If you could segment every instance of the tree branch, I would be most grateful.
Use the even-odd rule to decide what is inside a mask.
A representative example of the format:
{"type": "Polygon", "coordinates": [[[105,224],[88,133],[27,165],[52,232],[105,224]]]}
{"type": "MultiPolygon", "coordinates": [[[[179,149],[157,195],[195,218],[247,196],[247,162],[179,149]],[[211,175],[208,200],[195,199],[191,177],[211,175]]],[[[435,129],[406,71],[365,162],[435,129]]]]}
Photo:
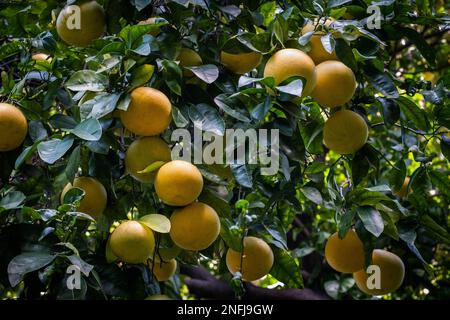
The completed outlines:
{"type": "MultiPolygon", "coordinates": [[[[208,272],[205,268],[183,265],[181,268],[181,273],[188,276],[185,280],[190,292],[199,298],[220,299],[236,299],[236,298],[232,289],[227,282],[216,278],[208,272]]],[[[323,292],[316,291],[309,289],[270,289],[258,287],[250,283],[244,283],[245,291],[246,291],[243,298],[245,300],[327,300],[330,298],[323,292]]]]}

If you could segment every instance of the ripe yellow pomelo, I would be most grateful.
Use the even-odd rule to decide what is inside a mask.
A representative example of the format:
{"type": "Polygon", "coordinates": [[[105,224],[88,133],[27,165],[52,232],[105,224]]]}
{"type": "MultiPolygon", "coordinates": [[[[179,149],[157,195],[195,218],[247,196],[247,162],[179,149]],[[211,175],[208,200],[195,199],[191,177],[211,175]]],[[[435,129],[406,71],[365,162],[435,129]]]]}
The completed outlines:
{"type": "MultiPolygon", "coordinates": [[[[324,32],[316,29],[315,33],[311,36],[309,44],[310,44],[310,50],[308,54],[316,65],[324,61],[331,60],[338,60],[335,50],[332,51],[332,53],[327,52],[322,44],[321,37],[325,35],[324,32]]],[[[302,29],[302,33],[303,35],[309,32],[312,32],[317,24],[317,20],[313,22],[309,21],[302,29]]],[[[335,20],[332,19],[328,19],[324,22],[322,18],[319,23],[328,26],[335,20]]]]}
{"type": "Polygon", "coordinates": [[[220,231],[220,221],[219,217],[214,209],[208,205],[200,202],[195,202],[185,207],[174,211],[170,219],[171,225],[170,235],[173,241],[177,246],[186,250],[199,251],[207,248],[218,238],[220,231]]]}
{"type": "Polygon", "coordinates": [[[66,6],[59,14],[56,23],[57,32],[60,38],[69,45],[73,45],[79,47],[87,47],[95,40],[102,36],[106,30],[106,21],[104,8],[95,1],[90,1],[77,5],[66,6]],[[79,10],[74,9],[79,7],[79,10]]]}
{"type": "Polygon", "coordinates": [[[32,55],[32,59],[38,61],[46,61],[51,62],[51,60],[50,56],[44,53],[36,53],[32,55]]]}
{"type": "Polygon", "coordinates": [[[350,154],[354,153],[364,146],[368,138],[368,127],[364,119],[358,113],[348,110],[341,110],[331,115],[329,119],[325,123],[323,133],[323,140],[325,145],[330,149],[340,154],[350,154]]]}
{"type": "Polygon", "coordinates": [[[148,87],[139,87],[132,91],[130,105],[126,111],[121,112],[121,120],[126,129],[135,134],[143,136],[151,136],[158,135],[168,128],[172,118],[171,111],[172,109],[170,101],[164,93],[156,89],[148,87]]]}
{"type": "MultiPolygon", "coordinates": [[[[203,64],[203,63],[202,59],[198,53],[191,49],[187,48],[182,48],[176,60],[180,61],[180,65],[183,67],[190,67],[199,66],[203,64]]],[[[195,75],[194,74],[191,70],[185,69],[183,69],[183,75],[187,77],[191,77],[195,75]]]]}
{"type": "Polygon", "coordinates": [[[112,233],[110,239],[110,246],[113,253],[123,261],[132,264],[145,263],[148,258],[150,258],[153,253],[155,245],[155,238],[152,230],[146,226],[136,221],[127,221],[120,224],[112,233]]]}
{"type": "MultiPolygon", "coordinates": [[[[353,274],[353,276],[359,289],[365,293],[371,295],[384,295],[392,292],[398,289],[402,285],[405,273],[405,267],[403,261],[396,255],[385,250],[377,249],[373,251],[372,258],[372,265],[378,266],[380,270],[379,274],[380,278],[379,289],[375,288],[369,289],[367,281],[369,277],[373,277],[377,274],[367,274],[364,269],[353,274]]],[[[369,285],[375,285],[377,282],[369,280],[369,285]]]]}
{"type": "Polygon", "coordinates": [[[0,152],[10,151],[15,149],[19,147],[23,142],[27,134],[28,130],[28,126],[27,121],[24,115],[18,108],[13,105],[6,103],[0,103],[0,152]]]}
{"type": "Polygon", "coordinates": [[[356,87],[356,79],[353,71],[340,61],[329,60],[321,63],[316,66],[317,79],[317,83],[312,93],[312,97],[321,105],[327,107],[334,107],[342,105],[350,101],[355,93],[356,87]]]}
{"type": "Polygon", "coordinates": [[[261,239],[250,236],[245,237],[243,242],[244,248],[243,253],[234,250],[230,248],[228,249],[226,257],[226,263],[229,270],[232,273],[241,272],[243,281],[254,281],[259,279],[268,274],[273,266],[274,260],[273,251],[267,243],[261,239]]]}
{"type": "Polygon", "coordinates": [[[256,68],[260,64],[262,56],[261,53],[257,52],[241,53],[234,54],[221,51],[221,56],[220,58],[222,63],[225,67],[231,71],[236,74],[244,74],[256,68]]]}
{"type": "Polygon", "coordinates": [[[349,230],[342,240],[340,239],[337,232],[330,236],[326,242],[325,251],[325,257],[329,265],[336,271],[344,273],[352,273],[363,269],[365,265],[365,256],[363,244],[354,230],[349,230]]]}
{"type": "Polygon", "coordinates": [[[303,88],[302,97],[309,96],[316,84],[316,75],[315,64],[309,56],[301,50],[289,48],[280,50],[270,57],[265,66],[264,73],[264,77],[272,76],[275,81],[275,85],[277,85],[291,77],[296,76],[302,76],[306,81],[303,88]]]}
{"type": "Polygon", "coordinates": [[[90,177],[78,177],[74,179],[73,184],[69,183],[65,186],[62,192],[61,197],[61,203],[63,203],[64,196],[71,188],[75,187],[81,189],[85,192],[85,196],[81,201],[78,210],[83,213],[89,214],[94,218],[98,218],[102,214],[106,207],[107,203],[107,193],[105,188],[99,181],[94,178],[90,177]]]}
{"type": "Polygon", "coordinates": [[[177,262],[174,258],[166,262],[160,261],[156,261],[155,260],[154,265],[150,265],[150,268],[153,273],[158,281],[161,282],[166,281],[172,277],[175,273],[177,268],[177,262]]]}
{"type": "Polygon", "coordinates": [[[203,178],[201,173],[197,168],[197,167],[188,162],[180,160],[174,160],[163,165],[157,172],[155,180],[155,189],[159,198],[165,203],[172,206],[185,206],[195,201],[201,193],[203,188],[203,178]]]}
{"type": "Polygon", "coordinates": [[[171,152],[169,147],[165,141],[158,137],[143,137],[133,142],[128,149],[125,156],[125,162],[126,172],[130,174],[134,178],[139,181],[144,183],[148,183],[153,181],[156,174],[156,171],[148,173],[138,173],[153,163],[159,161],[169,162],[171,159],[171,152]]]}

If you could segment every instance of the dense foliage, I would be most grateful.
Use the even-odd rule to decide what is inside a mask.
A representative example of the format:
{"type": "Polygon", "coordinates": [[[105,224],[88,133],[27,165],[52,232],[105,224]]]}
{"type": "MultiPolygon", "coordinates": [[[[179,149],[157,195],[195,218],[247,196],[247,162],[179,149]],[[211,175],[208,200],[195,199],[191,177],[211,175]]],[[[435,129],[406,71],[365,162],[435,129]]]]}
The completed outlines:
{"type": "Polygon", "coordinates": [[[141,183],[125,172],[124,154],[136,137],[123,129],[119,114],[130,105],[130,91],[141,86],[157,88],[166,94],[172,105],[172,123],[161,136],[172,147],[171,132],[177,128],[193,128],[202,125],[202,130],[223,135],[225,128],[253,128],[280,129],[280,171],[274,176],[262,176],[258,165],[218,165],[196,164],[203,176],[204,186],[199,200],[215,209],[220,217],[221,229],[219,238],[208,248],[199,252],[183,250],[174,245],[165,228],[165,219],[153,221],[157,246],[166,257],[176,257],[179,265],[198,264],[230,283],[238,297],[244,289],[238,272],[234,276],[226,269],[225,254],[228,247],[240,251],[243,235],[253,235],[265,240],[273,250],[274,262],[270,275],[258,282],[261,287],[323,290],[332,298],[369,298],[356,288],[351,274],[341,274],[331,269],[324,259],[325,240],[334,232],[344,235],[353,226],[362,240],[369,260],[372,248],[385,248],[401,257],[405,265],[406,275],[402,287],[384,298],[403,299],[449,298],[450,294],[449,218],[450,200],[450,110],[448,98],[449,71],[448,10],[441,1],[375,1],[383,17],[379,29],[368,28],[371,1],[324,0],[291,1],[235,0],[111,0],[97,1],[106,9],[107,33],[85,48],[70,46],[59,38],[55,26],[57,14],[66,4],[59,1],[26,0],[0,4],[0,101],[19,106],[28,121],[28,134],[22,146],[15,150],[0,153],[0,297],[8,298],[47,299],[143,299],[150,295],[163,293],[173,298],[192,297],[180,272],[165,282],[157,282],[150,269],[142,264],[116,263],[107,247],[110,232],[123,220],[137,219],[156,213],[170,218],[174,208],[159,201],[152,183],[141,183]],[[272,78],[263,76],[265,63],[274,53],[283,48],[310,49],[311,33],[302,34],[303,24],[318,17],[331,17],[339,22],[323,27],[321,41],[328,53],[335,50],[337,57],[354,72],[358,85],[352,100],[341,107],[358,112],[369,126],[369,141],[355,154],[339,155],[323,145],[323,126],[335,109],[323,108],[311,97],[299,98],[298,84],[303,80],[295,76],[276,86],[272,78]],[[108,197],[106,209],[97,221],[76,209],[85,192],[74,188],[61,198],[61,190],[77,176],[93,176],[105,186],[108,197]],[[260,52],[263,60],[256,69],[243,75],[232,74],[221,62],[221,50],[232,53],[260,52]],[[182,47],[194,49],[200,56],[204,64],[186,69],[179,65],[177,58],[182,47]],[[69,290],[66,285],[68,265],[79,266],[82,273],[82,290],[69,290]],[[37,52],[49,54],[50,59],[36,60],[31,56],[37,52]],[[410,193],[398,194],[408,176],[410,193]],[[160,18],[153,24],[137,24],[155,15],[160,18]],[[195,76],[186,76],[187,69],[195,76]]]}

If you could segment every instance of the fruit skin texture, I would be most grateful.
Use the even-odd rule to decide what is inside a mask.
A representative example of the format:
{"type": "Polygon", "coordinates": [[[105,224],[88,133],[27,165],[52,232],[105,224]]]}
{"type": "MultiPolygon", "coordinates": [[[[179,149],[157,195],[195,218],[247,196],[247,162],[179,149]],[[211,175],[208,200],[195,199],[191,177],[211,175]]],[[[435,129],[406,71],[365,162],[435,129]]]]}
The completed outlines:
{"type": "Polygon", "coordinates": [[[291,77],[296,76],[302,76],[306,81],[302,93],[302,97],[309,96],[316,84],[316,74],[315,65],[311,58],[301,50],[289,48],[291,49],[284,49],[280,50],[270,57],[265,66],[264,73],[264,77],[272,76],[275,80],[275,85],[277,85],[291,77]]]}
{"type": "Polygon", "coordinates": [[[220,221],[219,217],[214,209],[208,205],[200,202],[195,202],[185,207],[174,211],[170,219],[171,225],[170,235],[173,241],[177,246],[186,250],[199,251],[207,248],[218,238],[220,231],[220,221]]]}
{"type": "Polygon", "coordinates": [[[167,129],[171,121],[171,111],[172,109],[170,101],[164,93],[156,89],[148,87],[139,87],[132,91],[131,96],[131,102],[127,111],[121,112],[121,120],[126,129],[137,135],[146,136],[151,136],[158,135],[167,129]]]}
{"type": "Polygon", "coordinates": [[[174,259],[169,260],[171,261],[163,262],[159,261],[150,266],[150,269],[153,273],[158,281],[161,282],[166,281],[171,278],[176,271],[177,267],[177,261],[174,259]]]}
{"type": "Polygon", "coordinates": [[[135,179],[141,182],[146,183],[153,182],[156,174],[156,170],[150,173],[137,173],[143,170],[156,161],[162,161],[167,162],[171,161],[171,152],[169,147],[165,141],[158,137],[143,137],[133,142],[129,147],[126,153],[125,162],[126,171],[135,179]]]}
{"type": "Polygon", "coordinates": [[[90,1],[79,5],[80,11],[80,28],[78,29],[73,28],[69,29],[66,22],[69,22],[69,27],[76,26],[75,21],[76,20],[74,15],[76,11],[72,10],[70,6],[64,8],[58,16],[56,24],[57,32],[60,38],[69,45],[73,45],[79,47],[87,47],[96,39],[102,36],[106,30],[106,21],[104,9],[95,1],[90,1]]]}
{"type": "Polygon", "coordinates": [[[392,292],[398,289],[402,284],[405,273],[405,267],[402,260],[396,255],[385,250],[377,249],[373,251],[372,258],[372,265],[378,265],[380,269],[380,289],[369,289],[366,284],[367,280],[370,275],[367,275],[365,270],[361,270],[353,274],[353,276],[359,289],[369,295],[384,295],[392,292]]]}
{"type": "Polygon", "coordinates": [[[203,178],[201,173],[195,166],[188,162],[180,160],[175,160],[170,162],[169,162],[160,167],[156,175],[155,182],[155,189],[158,196],[164,203],[173,206],[184,206],[189,204],[196,200],[202,191],[203,187],[203,178]]]}
{"type": "Polygon", "coordinates": [[[155,245],[155,241],[153,232],[151,229],[136,221],[126,221],[119,225],[113,232],[110,239],[110,247],[114,254],[123,261],[128,263],[135,264],[144,263],[153,253],[155,245]]]}
{"type": "Polygon", "coordinates": [[[229,248],[226,257],[226,263],[228,268],[231,273],[241,272],[243,281],[252,281],[257,280],[268,274],[273,266],[274,258],[273,252],[269,245],[264,241],[255,237],[249,236],[244,238],[244,251],[243,256],[241,253],[229,248]],[[242,265],[241,262],[241,256],[242,258],[242,265]]]}
{"type": "Polygon", "coordinates": [[[352,154],[362,148],[367,141],[368,137],[368,127],[364,119],[358,114],[349,110],[341,110],[331,115],[331,116],[325,123],[323,133],[324,144],[330,149],[340,154],[352,154]]]}
{"type": "Polygon", "coordinates": [[[235,54],[229,53],[222,51],[220,59],[223,64],[231,71],[236,74],[244,74],[251,71],[259,65],[262,57],[261,53],[257,52],[241,53],[235,54]]]}
{"type": "Polygon", "coordinates": [[[410,181],[410,177],[406,177],[402,186],[395,194],[400,197],[403,198],[405,198],[412,190],[413,189],[409,188],[408,187],[410,181]]]}
{"type": "Polygon", "coordinates": [[[327,107],[334,107],[342,105],[351,100],[356,90],[356,79],[353,71],[340,61],[329,60],[321,63],[316,66],[317,79],[317,83],[312,93],[312,97],[321,105],[327,107]]]}
{"type": "Polygon", "coordinates": [[[0,103],[0,152],[4,152],[13,150],[19,147],[23,142],[27,134],[28,130],[28,126],[27,121],[25,117],[21,111],[16,107],[10,104],[6,103],[0,103]]]}
{"type": "MultiPolygon", "coordinates": [[[[328,60],[338,60],[335,50],[330,53],[326,51],[321,41],[321,37],[326,34],[321,31],[316,31],[311,37],[309,42],[310,46],[310,50],[308,54],[316,65],[328,60]]],[[[314,27],[317,21],[313,22],[309,21],[302,29],[302,33],[303,35],[309,32],[314,31],[314,27]]],[[[325,23],[320,23],[329,26],[333,21],[332,19],[328,19],[325,23]]]]}
{"type": "Polygon", "coordinates": [[[343,239],[340,239],[337,232],[330,236],[327,241],[325,248],[325,257],[329,265],[335,270],[342,273],[352,273],[363,269],[365,264],[365,257],[363,244],[354,230],[349,230],[343,239]]]}
{"type": "Polygon", "coordinates": [[[61,197],[61,203],[63,203],[64,196],[71,188],[75,187],[81,189],[85,192],[85,196],[81,201],[78,209],[79,211],[90,215],[94,218],[98,218],[102,214],[106,207],[107,203],[107,193],[105,188],[99,181],[94,178],[88,177],[78,177],[74,179],[73,184],[69,183],[65,186],[62,192],[61,197]]]}
{"type": "MultiPolygon", "coordinates": [[[[203,63],[202,59],[198,53],[191,49],[187,48],[182,48],[176,60],[179,60],[182,67],[188,67],[199,66],[203,64],[203,63]]],[[[183,75],[186,77],[190,77],[194,76],[194,74],[191,70],[185,69],[183,69],[183,75]]]]}

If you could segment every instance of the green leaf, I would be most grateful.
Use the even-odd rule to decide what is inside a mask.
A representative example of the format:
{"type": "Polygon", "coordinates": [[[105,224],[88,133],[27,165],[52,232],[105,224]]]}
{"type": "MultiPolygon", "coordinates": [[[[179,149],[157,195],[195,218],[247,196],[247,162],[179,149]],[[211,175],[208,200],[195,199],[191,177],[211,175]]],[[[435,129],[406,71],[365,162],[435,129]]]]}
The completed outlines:
{"type": "Polygon", "coordinates": [[[351,161],[351,170],[353,183],[355,186],[361,183],[368,173],[371,165],[365,153],[366,149],[362,148],[355,154],[351,161]]]}
{"type": "Polygon", "coordinates": [[[423,35],[419,34],[416,30],[410,28],[400,27],[396,26],[396,30],[408,38],[416,47],[422,55],[427,61],[431,66],[435,66],[436,62],[436,58],[435,49],[431,47],[425,39],[423,35]]]}
{"type": "Polygon", "coordinates": [[[38,270],[48,265],[54,260],[56,256],[51,254],[36,252],[26,252],[28,253],[23,253],[15,257],[9,262],[7,271],[9,281],[12,287],[16,287],[22,280],[24,276],[28,273],[38,270]]]}
{"type": "Polygon", "coordinates": [[[81,150],[80,146],[77,146],[73,151],[70,157],[69,158],[67,165],[65,169],[65,173],[66,177],[69,181],[73,181],[74,178],[78,171],[80,166],[81,154],[80,150],[81,150]]]}
{"type": "MultiPolygon", "coordinates": [[[[83,120],[91,118],[99,119],[113,112],[117,105],[121,95],[117,93],[100,93],[93,98],[83,103],[80,107],[80,115],[83,120]]],[[[127,110],[122,107],[122,110],[127,110]]]]}
{"type": "Polygon", "coordinates": [[[388,128],[391,127],[399,120],[400,116],[400,109],[398,105],[395,100],[378,97],[377,100],[380,101],[382,107],[384,123],[388,128]]]}
{"type": "Polygon", "coordinates": [[[444,172],[440,172],[436,170],[428,170],[428,174],[430,178],[432,184],[438,188],[440,192],[446,196],[448,198],[450,198],[450,179],[446,173],[444,172]]]}
{"type": "Polygon", "coordinates": [[[152,163],[144,169],[140,171],[139,171],[136,173],[143,174],[150,173],[155,171],[157,170],[167,162],[161,161],[156,161],[152,163]]]}
{"type": "Polygon", "coordinates": [[[381,215],[378,210],[373,207],[369,206],[364,206],[356,208],[358,215],[362,221],[366,230],[373,234],[375,237],[379,237],[384,229],[384,223],[381,215]]]}
{"type": "Polygon", "coordinates": [[[349,210],[340,216],[340,218],[338,222],[338,235],[340,239],[343,239],[352,226],[354,218],[356,214],[356,210],[349,210]]]}
{"type": "Polygon", "coordinates": [[[16,159],[14,168],[17,170],[29,159],[30,159],[35,152],[37,148],[37,144],[39,143],[36,143],[32,146],[26,147],[16,159]]]}
{"type": "Polygon", "coordinates": [[[182,71],[180,67],[174,62],[169,60],[163,60],[161,61],[161,65],[163,68],[163,77],[166,83],[170,90],[179,96],[181,96],[182,71]]]}
{"type": "Polygon", "coordinates": [[[402,188],[404,181],[406,177],[406,166],[403,158],[395,163],[395,168],[391,168],[391,169],[388,174],[389,182],[392,187],[393,191],[397,192],[398,191],[402,188]]]}
{"type": "Polygon", "coordinates": [[[337,57],[347,66],[355,72],[358,70],[357,63],[353,52],[351,47],[348,45],[344,39],[336,39],[336,44],[335,49],[337,57]]]}
{"type": "Polygon", "coordinates": [[[67,81],[65,85],[67,88],[73,91],[92,91],[97,92],[104,91],[108,87],[109,83],[108,77],[106,75],[97,73],[91,70],[81,70],[74,73],[67,81]]]}
{"type": "Polygon", "coordinates": [[[253,179],[251,173],[247,167],[246,165],[231,164],[230,167],[237,182],[240,185],[247,188],[252,188],[253,186],[253,179]]]}
{"type": "Polygon", "coordinates": [[[210,84],[217,80],[219,76],[219,70],[216,65],[208,64],[206,65],[196,66],[190,67],[186,67],[186,69],[188,69],[192,71],[197,77],[206,83],[210,84]]]}
{"type": "Polygon", "coordinates": [[[63,200],[63,204],[72,204],[80,202],[83,198],[84,198],[85,194],[84,190],[81,189],[76,187],[71,187],[65,194],[63,200]]]}
{"type": "Polygon", "coordinates": [[[323,35],[321,38],[321,42],[325,50],[330,54],[335,50],[336,42],[334,38],[331,33],[330,33],[323,35]]]}
{"type": "Polygon", "coordinates": [[[162,233],[169,233],[171,228],[171,224],[169,219],[165,216],[160,214],[150,214],[144,216],[139,219],[139,222],[144,224],[151,229],[157,232],[162,233]]]}
{"type": "Polygon", "coordinates": [[[234,100],[228,98],[227,94],[220,94],[214,98],[214,101],[218,107],[222,110],[227,114],[232,117],[243,122],[250,122],[251,120],[247,110],[237,107],[234,106],[234,100]]]}
{"type": "Polygon", "coordinates": [[[134,69],[131,75],[131,86],[130,91],[135,88],[143,85],[147,84],[153,75],[154,73],[155,68],[153,65],[149,64],[144,64],[134,69]]]}
{"type": "Polygon", "coordinates": [[[388,98],[398,98],[399,94],[397,89],[391,77],[385,72],[381,72],[372,67],[365,67],[365,75],[374,88],[380,92],[388,98]]]}
{"type": "Polygon", "coordinates": [[[99,121],[98,120],[94,118],[90,118],[90,119],[85,120],[75,127],[71,132],[71,133],[84,140],[89,141],[99,141],[102,135],[102,128],[99,121]]]}
{"type": "Polygon", "coordinates": [[[203,131],[210,132],[216,135],[223,136],[225,132],[225,123],[217,110],[207,104],[201,103],[202,104],[192,105],[189,109],[189,117],[193,123],[196,128],[203,131]]]}
{"type": "Polygon", "coordinates": [[[288,94],[292,96],[299,97],[302,95],[303,87],[303,81],[299,79],[295,80],[294,80],[285,85],[279,86],[276,87],[277,90],[283,93],[284,93],[288,94]]]}
{"type": "Polygon", "coordinates": [[[328,1],[328,8],[332,8],[340,6],[349,2],[351,2],[351,0],[332,0],[328,1]]]}
{"type": "Polygon", "coordinates": [[[309,187],[305,186],[307,187],[303,187],[300,189],[301,191],[305,196],[307,198],[311,201],[316,204],[321,205],[323,202],[322,196],[319,190],[313,187],[309,187]]]}
{"type": "Polygon", "coordinates": [[[40,158],[45,162],[49,164],[54,164],[58,160],[72,147],[74,140],[72,137],[65,137],[63,140],[59,139],[53,139],[43,142],[39,143],[38,147],[37,147],[40,158]]]}
{"type": "Polygon", "coordinates": [[[5,210],[9,210],[14,209],[21,208],[26,198],[24,194],[22,192],[18,191],[12,191],[7,194],[1,199],[0,204],[0,208],[2,208],[5,210]]]}
{"type": "Polygon", "coordinates": [[[304,288],[303,279],[300,273],[300,267],[295,259],[291,255],[288,251],[276,248],[274,248],[274,264],[270,273],[274,277],[278,280],[285,284],[286,288],[304,288]]]}
{"type": "Polygon", "coordinates": [[[416,103],[406,97],[400,96],[397,100],[402,112],[406,117],[409,120],[419,129],[426,131],[429,130],[430,126],[425,110],[421,109],[416,103]]]}

